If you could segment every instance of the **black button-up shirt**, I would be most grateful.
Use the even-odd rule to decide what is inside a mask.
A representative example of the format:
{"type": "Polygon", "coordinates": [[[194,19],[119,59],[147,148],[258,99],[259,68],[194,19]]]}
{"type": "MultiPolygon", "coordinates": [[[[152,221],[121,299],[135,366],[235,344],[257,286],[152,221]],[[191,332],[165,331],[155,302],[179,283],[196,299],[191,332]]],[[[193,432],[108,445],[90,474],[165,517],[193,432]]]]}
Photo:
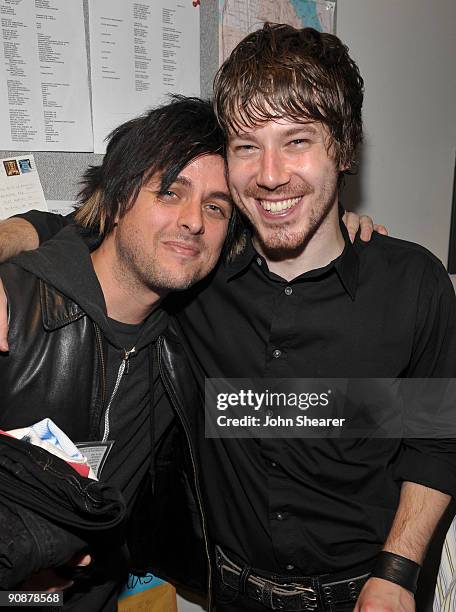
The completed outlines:
{"type": "MultiPolygon", "coordinates": [[[[406,242],[374,234],[372,242],[351,244],[343,227],[346,245],[342,255],[322,269],[310,271],[289,282],[269,271],[266,260],[256,252],[251,243],[230,265],[221,264],[210,280],[204,281],[193,291],[182,310],[182,295],[175,300],[182,329],[193,351],[193,359],[200,363],[206,377],[322,377],[453,377],[456,373],[455,300],[451,283],[441,263],[425,249],[406,242]]],[[[447,492],[456,492],[456,444],[452,441],[380,439],[210,439],[201,441],[202,478],[209,511],[209,528],[215,541],[254,567],[287,574],[344,573],[369,568],[386,538],[398,504],[401,480],[410,480],[447,492]]]]}
{"type": "MultiPolygon", "coordinates": [[[[287,281],[269,271],[267,263],[250,244],[231,264],[220,264],[212,276],[198,284],[192,291],[175,295],[169,306],[177,315],[189,344],[193,361],[207,377],[297,377],[301,378],[374,377],[456,377],[456,317],[454,292],[444,267],[434,256],[420,246],[375,234],[369,244],[358,241],[351,245],[342,226],[346,246],[341,256],[325,267],[287,281]]],[[[353,576],[360,569],[368,569],[385,540],[398,504],[401,481],[412,481],[456,496],[456,442],[451,440],[395,439],[212,439],[201,439],[199,447],[209,530],[215,541],[257,569],[293,574],[343,573],[353,576]]],[[[33,211],[24,216],[36,226],[42,242],[69,220],[33,211]]]]}

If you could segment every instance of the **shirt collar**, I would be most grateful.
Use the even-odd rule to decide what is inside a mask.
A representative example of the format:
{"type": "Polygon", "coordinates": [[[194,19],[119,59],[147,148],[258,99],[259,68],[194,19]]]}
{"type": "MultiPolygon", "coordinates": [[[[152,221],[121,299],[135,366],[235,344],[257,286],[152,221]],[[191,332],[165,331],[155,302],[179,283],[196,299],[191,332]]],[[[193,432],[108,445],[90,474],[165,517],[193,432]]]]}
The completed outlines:
{"type": "Polygon", "coordinates": [[[349,237],[348,232],[342,220],[340,220],[340,226],[345,244],[344,250],[342,253],[333,263],[342,285],[353,301],[355,300],[359,277],[359,257],[349,237]]]}
{"type": "Polygon", "coordinates": [[[259,257],[259,255],[253,246],[251,234],[249,230],[245,230],[243,240],[245,240],[245,244],[241,252],[233,257],[233,259],[225,264],[227,272],[227,276],[228,280],[236,276],[247,269],[254,258],[259,257]]]}
{"type": "MultiPolygon", "coordinates": [[[[340,226],[345,244],[344,249],[340,256],[323,268],[310,271],[301,276],[319,276],[334,267],[342,285],[353,301],[355,300],[358,283],[359,273],[359,257],[350,239],[344,223],[340,219],[340,226]]],[[[256,258],[264,259],[257,253],[252,242],[251,234],[246,231],[246,244],[242,252],[238,255],[230,262],[226,264],[227,276],[227,280],[230,280],[247,270],[256,258]]]]}

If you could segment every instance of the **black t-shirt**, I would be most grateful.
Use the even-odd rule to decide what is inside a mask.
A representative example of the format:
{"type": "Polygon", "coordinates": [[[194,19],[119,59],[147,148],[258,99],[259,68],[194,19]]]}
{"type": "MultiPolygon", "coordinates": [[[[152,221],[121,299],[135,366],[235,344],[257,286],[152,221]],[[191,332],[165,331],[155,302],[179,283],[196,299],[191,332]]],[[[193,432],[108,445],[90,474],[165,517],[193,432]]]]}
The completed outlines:
{"type": "MultiPolygon", "coordinates": [[[[153,458],[152,447],[157,448],[174,419],[173,413],[156,368],[150,368],[151,346],[146,346],[132,354],[129,360],[128,373],[122,376],[115,396],[111,405],[109,423],[110,431],[109,440],[115,441],[99,478],[119,488],[123,495],[127,505],[127,512],[131,513],[136,496],[153,458]],[[150,396],[151,389],[154,397],[152,402],[150,396]]],[[[76,583],[75,589],[65,592],[65,610],[77,612],[81,610],[96,610],[110,612],[117,609],[117,598],[120,587],[126,580],[126,561],[123,550],[113,551],[109,566],[103,570],[109,579],[101,583],[76,583]]],[[[110,319],[109,323],[115,334],[118,344],[129,350],[136,345],[145,324],[131,325],[110,319]]],[[[106,356],[107,397],[110,398],[115,387],[120,364],[124,355],[124,350],[120,350],[107,342],[106,356]]],[[[104,421],[102,421],[99,434],[100,441],[104,431],[104,421]]]]}
{"type": "MultiPolygon", "coordinates": [[[[128,507],[130,509],[142,480],[148,471],[152,456],[152,443],[157,446],[173,420],[173,413],[171,407],[162,401],[159,410],[154,410],[151,403],[150,392],[151,385],[156,397],[162,394],[162,387],[158,373],[153,372],[150,363],[151,347],[147,346],[130,354],[127,368],[124,372],[111,405],[109,418],[110,426],[109,440],[113,440],[114,444],[108,456],[101,478],[116,486],[122,491],[128,507]],[[152,385],[149,378],[152,371],[152,385]]],[[[125,350],[130,350],[136,345],[144,324],[127,324],[110,319],[110,324],[116,335],[118,342],[125,349],[121,351],[107,342],[107,397],[110,398],[114,390],[120,365],[123,359],[125,350]]],[[[100,438],[104,430],[104,423],[102,423],[100,438]]]]}

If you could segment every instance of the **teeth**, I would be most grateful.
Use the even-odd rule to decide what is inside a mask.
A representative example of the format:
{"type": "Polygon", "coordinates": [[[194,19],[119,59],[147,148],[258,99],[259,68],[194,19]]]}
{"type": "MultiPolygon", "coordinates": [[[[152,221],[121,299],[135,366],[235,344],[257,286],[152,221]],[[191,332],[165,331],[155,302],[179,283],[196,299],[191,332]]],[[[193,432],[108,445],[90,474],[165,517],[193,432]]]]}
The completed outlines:
{"type": "Polygon", "coordinates": [[[292,198],[280,201],[273,202],[265,200],[258,200],[263,208],[264,209],[273,213],[281,212],[290,208],[294,206],[299,202],[301,198],[297,197],[298,198],[292,198]]]}

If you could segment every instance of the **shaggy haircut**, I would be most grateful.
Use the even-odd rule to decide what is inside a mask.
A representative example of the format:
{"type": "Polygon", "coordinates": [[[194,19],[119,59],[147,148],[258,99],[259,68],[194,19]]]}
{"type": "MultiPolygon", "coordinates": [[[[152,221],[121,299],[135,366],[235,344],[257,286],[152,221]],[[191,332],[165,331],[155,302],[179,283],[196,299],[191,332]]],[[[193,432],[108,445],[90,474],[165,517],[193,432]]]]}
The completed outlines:
{"type": "Polygon", "coordinates": [[[218,71],[214,84],[214,107],[219,123],[227,134],[234,133],[259,125],[263,122],[283,118],[299,123],[316,121],[325,125],[329,134],[327,149],[338,164],[347,169],[352,164],[356,149],[362,139],[362,126],[363,80],[355,63],[349,56],[348,49],[336,36],[319,32],[311,28],[297,29],[287,25],[266,23],[263,28],[249,35],[240,42],[218,71]]]}
{"type": "MultiPolygon", "coordinates": [[[[76,212],[75,219],[77,223],[97,234],[101,239],[111,232],[115,225],[116,214],[121,218],[134,204],[141,188],[157,173],[161,176],[160,192],[165,192],[183,169],[197,157],[207,154],[219,154],[225,159],[225,141],[223,133],[218,125],[211,103],[200,99],[175,95],[171,97],[171,102],[150,111],[117,127],[110,135],[105,156],[100,166],[91,166],[84,175],[79,198],[81,205],[76,212]]],[[[233,214],[230,222],[226,244],[230,244],[237,227],[237,215],[233,214]]]]}

